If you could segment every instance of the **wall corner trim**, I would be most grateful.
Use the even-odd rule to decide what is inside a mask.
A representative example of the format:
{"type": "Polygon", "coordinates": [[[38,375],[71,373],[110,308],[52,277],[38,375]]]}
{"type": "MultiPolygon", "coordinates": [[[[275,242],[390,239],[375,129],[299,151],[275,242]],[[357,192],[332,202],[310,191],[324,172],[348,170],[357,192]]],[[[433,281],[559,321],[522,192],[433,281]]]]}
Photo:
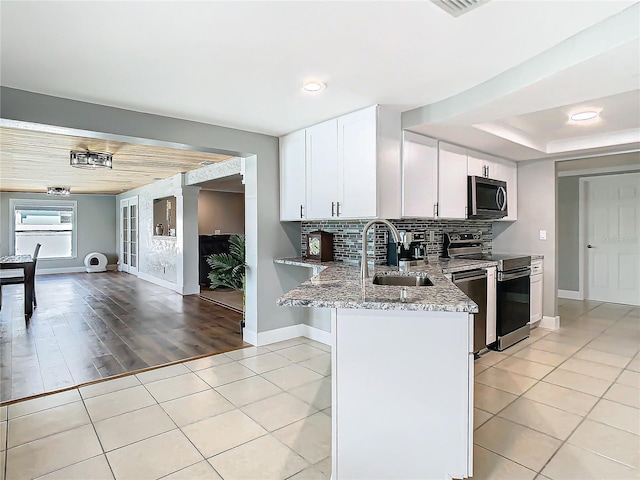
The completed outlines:
{"type": "Polygon", "coordinates": [[[558,330],[560,327],[560,316],[551,317],[549,316],[543,316],[538,325],[539,328],[543,328],[553,330],[558,330]]]}
{"type": "Polygon", "coordinates": [[[557,293],[558,298],[569,299],[580,300],[584,300],[584,298],[582,292],[578,291],[568,290],[563,290],[559,289],[557,293]]]}

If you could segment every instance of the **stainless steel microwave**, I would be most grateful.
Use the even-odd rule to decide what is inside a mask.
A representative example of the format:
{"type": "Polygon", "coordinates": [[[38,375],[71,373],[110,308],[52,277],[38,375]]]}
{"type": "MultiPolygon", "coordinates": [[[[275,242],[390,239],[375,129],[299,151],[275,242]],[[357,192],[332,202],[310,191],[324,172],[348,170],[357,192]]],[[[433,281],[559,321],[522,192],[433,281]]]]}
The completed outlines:
{"type": "Polygon", "coordinates": [[[504,217],[508,215],[507,195],[507,182],[484,177],[472,176],[468,176],[468,218],[485,219],[494,219],[504,217]]]}

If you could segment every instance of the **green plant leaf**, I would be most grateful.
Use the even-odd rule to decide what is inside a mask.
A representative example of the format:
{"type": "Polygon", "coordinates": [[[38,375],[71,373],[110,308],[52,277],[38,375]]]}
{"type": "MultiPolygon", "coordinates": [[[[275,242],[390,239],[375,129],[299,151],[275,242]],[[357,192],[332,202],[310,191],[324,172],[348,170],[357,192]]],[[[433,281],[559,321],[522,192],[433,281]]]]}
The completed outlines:
{"type": "Polygon", "coordinates": [[[245,260],[245,237],[242,235],[232,235],[229,239],[229,253],[222,253],[209,255],[206,259],[207,263],[211,268],[208,277],[211,282],[210,288],[214,289],[218,287],[223,286],[238,290],[244,290],[244,285],[246,265],[245,260]]]}

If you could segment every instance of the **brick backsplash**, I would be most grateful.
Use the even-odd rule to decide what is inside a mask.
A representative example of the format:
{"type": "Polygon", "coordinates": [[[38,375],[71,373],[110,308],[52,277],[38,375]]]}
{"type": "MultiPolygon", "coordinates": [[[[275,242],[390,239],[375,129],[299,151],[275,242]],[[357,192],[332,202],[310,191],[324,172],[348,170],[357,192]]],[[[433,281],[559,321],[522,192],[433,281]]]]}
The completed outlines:
{"type": "MultiPolygon", "coordinates": [[[[483,253],[491,253],[492,229],[492,222],[481,220],[454,220],[450,221],[421,219],[417,220],[410,219],[390,220],[399,230],[434,232],[434,242],[427,242],[427,255],[442,255],[443,232],[482,232],[483,248],[483,253]]],[[[301,222],[301,239],[302,255],[306,256],[306,248],[307,234],[312,231],[321,230],[334,233],[334,260],[339,261],[356,261],[360,259],[362,247],[361,236],[366,220],[343,221],[339,220],[301,222]]],[[[388,228],[383,225],[375,225],[369,230],[368,241],[368,254],[378,264],[386,264],[387,240],[388,228]]]]}

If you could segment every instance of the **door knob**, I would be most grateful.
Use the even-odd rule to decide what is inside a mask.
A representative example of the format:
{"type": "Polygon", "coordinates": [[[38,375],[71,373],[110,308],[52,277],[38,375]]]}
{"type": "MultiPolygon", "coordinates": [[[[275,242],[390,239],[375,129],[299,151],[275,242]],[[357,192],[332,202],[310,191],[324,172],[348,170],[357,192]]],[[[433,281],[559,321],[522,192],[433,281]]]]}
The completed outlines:
{"type": "Polygon", "coordinates": [[[593,246],[589,244],[588,246],[587,244],[587,248],[592,249],[590,248],[595,248],[593,246]]]}

